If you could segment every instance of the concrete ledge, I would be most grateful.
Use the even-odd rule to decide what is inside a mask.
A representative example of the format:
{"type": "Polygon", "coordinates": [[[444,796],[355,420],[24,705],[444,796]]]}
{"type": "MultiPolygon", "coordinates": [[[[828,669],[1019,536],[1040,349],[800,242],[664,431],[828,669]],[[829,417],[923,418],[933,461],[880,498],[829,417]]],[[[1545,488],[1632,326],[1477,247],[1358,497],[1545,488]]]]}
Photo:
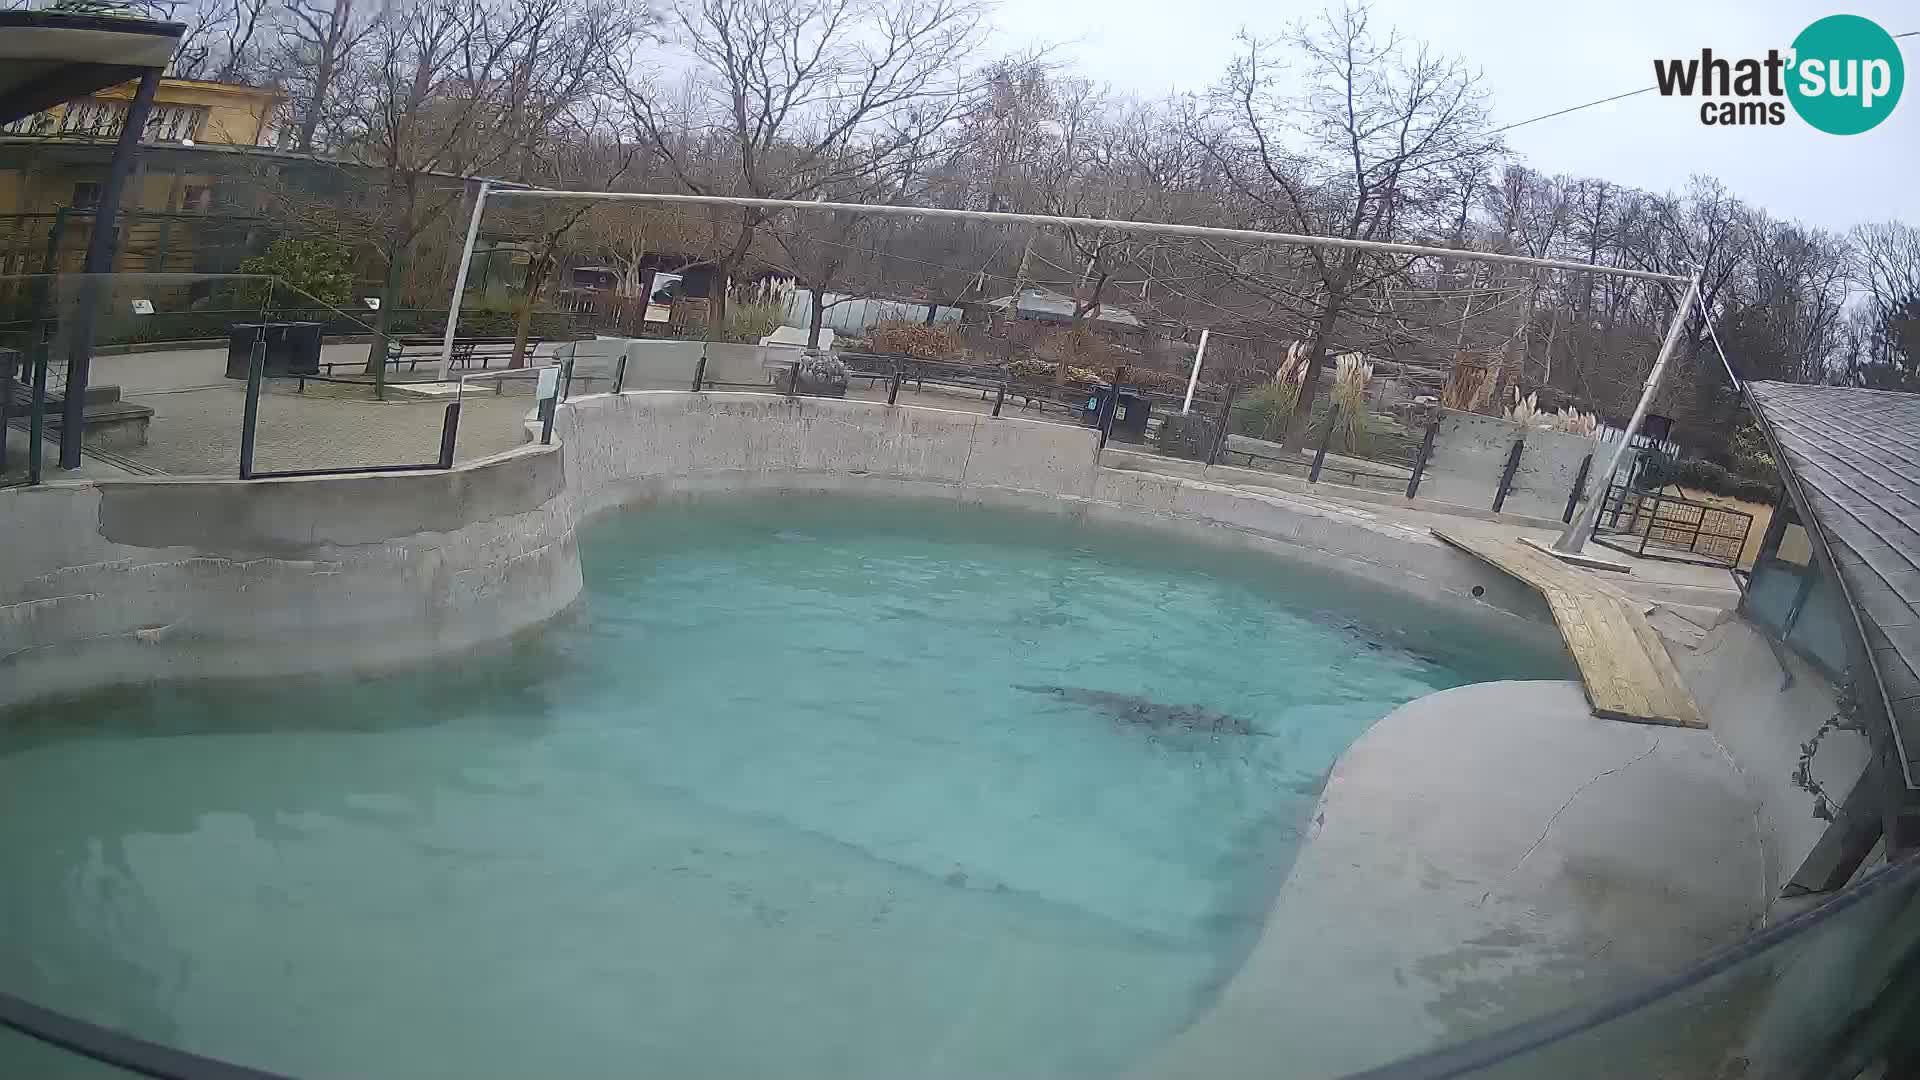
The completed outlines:
{"type": "Polygon", "coordinates": [[[1678,970],[1709,949],[1734,942],[1759,923],[1767,901],[1753,801],[1732,764],[1707,732],[1619,724],[1592,718],[1577,683],[1504,681],[1445,690],[1406,704],[1370,728],[1334,767],[1296,863],[1274,903],[1262,936],[1216,1005],[1139,1074],[1152,1077],[1269,1078],[1280,1061],[1287,1076],[1338,1076],[1464,1040],[1678,970]]]}
{"type": "Polygon", "coordinates": [[[170,479],[57,483],[0,493],[0,706],[118,683],[217,676],[252,676],[393,666],[466,649],[541,621],[570,604],[582,588],[571,513],[558,448],[531,447],[446,472],[239,481],[170,479]]]}

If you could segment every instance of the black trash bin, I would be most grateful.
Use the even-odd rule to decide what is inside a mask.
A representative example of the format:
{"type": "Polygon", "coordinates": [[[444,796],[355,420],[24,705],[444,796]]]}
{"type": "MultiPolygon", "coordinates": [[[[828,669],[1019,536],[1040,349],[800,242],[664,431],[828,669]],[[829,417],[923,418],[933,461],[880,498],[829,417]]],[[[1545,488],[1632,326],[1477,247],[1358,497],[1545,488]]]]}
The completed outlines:
{"type": "Polygon", "coordinates": [[[252,347],[264,330],[266,346],[265,374],[269,376],[318,375],[323,324],[316,322],[272,322],[268,323],[237,323],[230,326],[229,353],[225,375],[229,378],[246,379],[252,347]]]}
{"type": "Polygon", "coordinates": [[[1097,428],[1104,426],[1109,409],[1113,411],[1110,439],[1133,443],[1145,442],[1150,401],[1139,393],[1136,387],[1103,383],[1091,388],[1081,410],[1081,422],[1086,426],[1097,428]]]}

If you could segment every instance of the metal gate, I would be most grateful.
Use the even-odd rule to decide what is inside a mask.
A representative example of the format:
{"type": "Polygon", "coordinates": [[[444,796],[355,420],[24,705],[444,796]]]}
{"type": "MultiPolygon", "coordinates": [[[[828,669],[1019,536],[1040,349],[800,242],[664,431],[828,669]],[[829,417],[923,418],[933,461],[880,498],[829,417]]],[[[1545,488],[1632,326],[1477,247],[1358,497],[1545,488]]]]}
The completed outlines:
{"type": "Polygon", "coordinates": [[[1752,514],[1643,488],[1646,462],[1654,455],[1643,453],[1636,457],[1624,482],[1608,483],[1595,526],[1594,543],[1637,556],[1737,568],[1753,523],[1752,514]]]}

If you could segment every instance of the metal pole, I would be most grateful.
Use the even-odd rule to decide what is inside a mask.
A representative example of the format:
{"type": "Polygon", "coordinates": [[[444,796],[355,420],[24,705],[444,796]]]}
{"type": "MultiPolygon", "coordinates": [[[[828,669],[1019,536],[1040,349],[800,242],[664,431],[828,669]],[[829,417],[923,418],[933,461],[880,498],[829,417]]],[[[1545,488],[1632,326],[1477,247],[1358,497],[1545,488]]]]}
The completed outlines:
{"type": "Polygon", "coordinates": [[[457,432],[463,403],[457,400],[448,403],[443,420],[443,429],[441,435],[439,465],[440,469],[450,469],[454,462],[457,440],[457,432]]]}
{"type": "Polygon", "coordinates": [[[1003,378],[998,387],[991,415],[994,417],[1000,417],[1006,394],[1007,386],[1007,381],[1003,378]]]}
{"type": "Polygon", "coordinates": [[[704,376],[707,360],[707,354],[706,343],[703,342],[703,347],[695,368],[692,390],[696,392],[703,390],[704,384],[704,376]]]}
{"type": "Polygon", "coordinates": [[[446,381],[451,378],[453,344],[455,339],[459,315],[482,216],[490,190],[490,181],[482,180],[478,186],[451,295],[442,344],[440,381],[446,381]]]}
{"type": "Polygon", "coordinates": [[[28,479],[30,484],[39,484],[42,476],[44,450],[43,446],[47,376],[50,363],[50,347],[45,341],[36,345],[31,361],[33,367],[29,405],[28,479]]]}
{"type": "Polygon", "coordinates": [[[12,355],[0,356],[0,472],[6,468],[8,455],[6,445],[15,388],[15,361],[12,355]]]}
{"type": "Polygon", "coordinates": [[[621,394],[624,388],[624,377],[627,364],[627,353],[623,350],[617,363],[611,392],[616,395],[621,394]]]}
{"type": "Polygon", "coordinates": [[[1203,328],[1197,348],[1185,394],[1181,411],[1183,415],[1190,413],[1191,404],[1194,396],[1210,332],[1209,328],[1203,328]]]}
{"type": "Polygon", "coordinates": [[[793,397],[797,396],[801,362],[796,360],[790,370],[786,396],[793,397]]]}
{"type": "Polygon", "coordinates": [[[889,389],[886,403],[890,406],[896,405],[897,397],[903,380],[903,372],[900,364],[897,360],[893,362],[893,371],[889,381],[889,389]]]}
{"type": "Polygon", "coordinates": [[[1308,479],[1310,483],[1318,483],[1340,412],[1340,405],[1334,402],[1329,408],[1325,429],[1319,446],[1316,451],[1308,479]]]}
{"type": "Polygon", "coordinates": [[[1441,421],[1436,417],[1427,427],[1412,473],[1406,496],[1409,500],[1415,498],[1423,476],[1425,468],[1428,463],[1441,421]]]}
{"type": "Polygon", "coordinates": [[[1510,450],[1492,506],[1494,512],[1500,512],[1509,493],[1524,447],[1524,439],[1516,439],[1510,450]]]}
{"type": "Polygon", "coordinates": [[[1222,399],[1222,406],[1216,428],[1204,462],[1210,467],[1217,463],[1219,452],[1227,443],[1232,402],[1237,388],[1237,383],[1231,375],[1222,399]]]}
{"type": "MultiPolygon", "coordinates": [[[[1701,272],[1697,268],[1671,322],[1634,413],[1602,476],[1602,483],[1610,484],[1645,418],[1658,391],[1667,365],[1676,349],[1686,322],[1699,296],[1701,272]]],[[[1597,500],[1589,500],[1587,505],[1554,545],[1556,551],[1572,554],[1579,554],[1592,535],[1599,508],[1597,500]]]]}
{"type": "Polygon", "coordinates": [[[1583,458],[1572,487],[1563,516],[1563,522],[1571,523],[1575,513],[1587,479],[1593,459],[1594,454],[1590,453],[1583,458]]]}
{"type": "Polygon", "coordinates": [[[689,194],[537,189],[515,189],[495,191],[495,198],[577,199],[739,207],[768,210],[798,210],[882,216],[978,221],[1153,235],[1178,235],[1330,248],[1388,252],[1438,258],[1552,268],[1647,280],[1684,282],[1686,277],[1658,272],[1570,261],[1398,243],[1198,225],[930,207],[689,194]]]}
{"type": "Polygon", "coordinates": [[[141,136],[162,74],[159,68],[144,69],[135,94],[124,117],[123,126],[101,192],[85,262],[76,325],[69,338],[70,343],[61,432],[60,464],[64,470],[80,467],[85,404],[98,303],[99,276],[110,274],[117,244],[117,214],[133,159],[138,155],[141,136]]]}
{"type": "Polygon", "coordinates": [[[250,349],[240,448],[239,477],[244,480],[253,478],[259,400],[266,358],[266,346],[263,327],[261,332],[262,338],[257,339],[250,349]]]}

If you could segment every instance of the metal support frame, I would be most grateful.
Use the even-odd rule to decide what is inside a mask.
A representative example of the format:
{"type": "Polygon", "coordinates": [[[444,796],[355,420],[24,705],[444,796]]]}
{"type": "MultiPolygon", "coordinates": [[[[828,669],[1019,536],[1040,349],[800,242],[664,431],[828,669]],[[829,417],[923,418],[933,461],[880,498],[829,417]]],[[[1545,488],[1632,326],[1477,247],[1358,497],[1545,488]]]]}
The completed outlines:
{"type": "Polygon", "coordinates": [[[1429,423],[1424,434],[1419,452],[1414,464],[1406,495],[1409,500],[1415,498],[1424,475],[1440,425],[1440,421],[1437,417],[1429,423]]]}
{"type": "Polygon", "coordinates": [[[99,275],[110,274],[118,240],[117,218],[122,195],[162,74],[161,68],[145,68],[126,114],[102,190],[85,261],[74,330],[70,336],[67,376],[63,393],[60,464],[64,470],[80,467],[85,405],[99,296],[99,275]]]}
{"type": "MultiPolygon", "coordinates": [[[[823,212],[873,216],[957,220],[1156,235],[1207,237],[1323,248],[1374,251],[1444,259],[1552,268],[1653,281],[1688,282],[1697,291],[1697,280],[1654,271],[1527,256],[1398,243],[1166,222],[1135,221],[918,206],[829,202],[795,199],[771,199],[714,195],[486,187],[477,197],[456,275],[455,291],[449,304],[446,340],[452,341],[481,215],[489,199],[568,199],[823,212]]],[[[1009,328],[1016,317],[1021,287],[1015,288],[1009,311],[1009,328]]],[[[707,319],[709,337],[714,330],[712,318],[707,319]]],[[[1016,286],[1024,282],[1024,270],[1016,278],[1016,286]]],[[[443,368],[443,379],[450,376],[450,368],[443,368]]],[[[1010,359],[1012,334],[1008,335],[1010,359]]]]}
{"type": "Polygon", "coordinates": [[[1308,483],[1318,483],[1333,433],[1336,427],[1340,411],[1340,405],[1336,402],[1330,404],[1325,427],[1318,447],[1316,451],[1308,478],[1308,483]]]}
{"type": "Polygon", "coordinates": [[[1524,449],[1524,439],[1516,439],[1509,452],[1491,509],[1497,513],[1501,511],[1508,495],[1524,449]]]}
{"type": "MultiPolygon", "coordinates": [[[[1700,293],[1702,270],[1696,269],[1671,322],[1635,410],[1603,475],[1606,484],[1611,483],[1652,405],[1668,364],[1676,350],[1687,320],[1692,313],[1700,293]]],[[[1592,537],[1599,510],[1599,500],[1590,500],[1585,508],[1555,543],[1553,548],[1561,553],[1578,554],[1592,537]]]]}

